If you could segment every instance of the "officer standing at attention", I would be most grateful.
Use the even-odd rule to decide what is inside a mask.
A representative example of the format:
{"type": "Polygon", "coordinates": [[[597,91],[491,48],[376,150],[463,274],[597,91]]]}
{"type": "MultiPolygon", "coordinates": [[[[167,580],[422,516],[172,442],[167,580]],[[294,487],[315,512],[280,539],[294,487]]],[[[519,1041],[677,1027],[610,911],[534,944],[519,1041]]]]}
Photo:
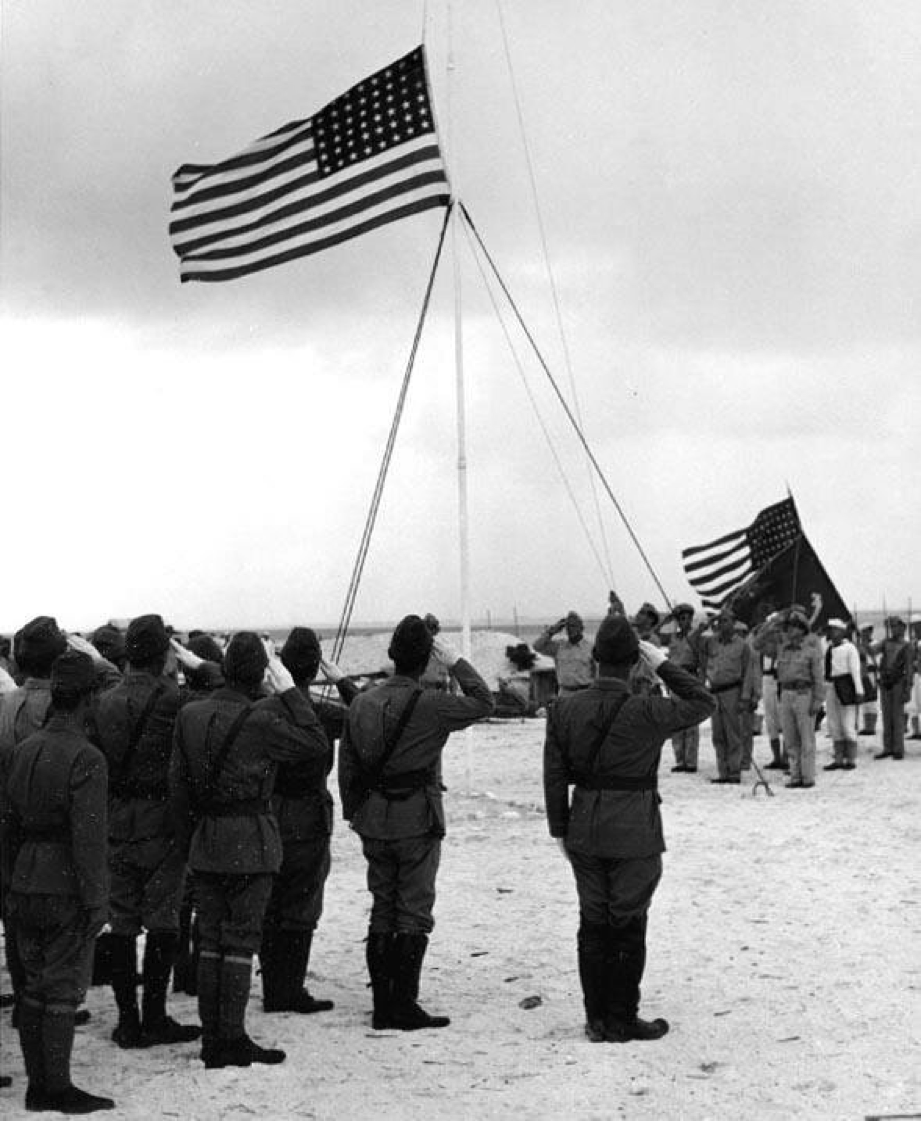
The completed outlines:
{"type": "Polygon", "coordinates": [[[544,756],[544,789],[549,828],[572,866],[579,898],[578,962],[586,1014],[586,1034],[592,1042],[659,1039],[669,1030],[665,1019],[646,1021],[638,1017],[641,981],[645,967],[647,912],[662,872],[663,835],[656,776],[665,739],[682,728],[704,721],[713,711],[716,703],[698,678],[667,659],[665,651],[649,642],[639,640],[624,616],[610,615],[600,624],[594,648],[600,674],[591,687],[554,705],[548,714],[544,756]],[[631,695],[628,681],[632,668],[640,658],[659,675],[673,697],[631,695]],[[575,786],[570,806],[568,786],[575,786]]]}
{"type": "Polygon", "coordinates": [[[436,638],[419,615],[408,615],[395,627],[388,652],[396,674],[378,686],[359,694],[351,704],[340,749],[339,782],[343,814],[361,838],[368,869],[368,885],[373,897],[367,945],[367,963],[373,992],[373,1028],[411,1030],[448,1026],[447,1016],[431,1016],[417,1004],[421,970],[433,924],[436,877],[445,827],[440,778],[440,758],[450,734],[492,713],[493,703],[489,687],[475,669],[440,638],[436,638]],[[448,668],[464,695],[422,688],[419,681],[433,650],[448,668]]]}
{"type": "Polygon", "coordinates": [[[333,766],[334,742],[342,735],[348,705],[359,690],[337,667],[322,660],[320,642],[312,628],[294,627],[281,650],[281,660],[307,704],[313,705],[326,735],[328,749],[321,769],[313,759],[279,764],[273,794],[273,808],[279,824],[283,851],[281,868],[275,880],[265,916],[260,956],[264,1011],[310,1014],[333,1009],[333,1001],[314,998],[305,985],[314,934],[322,912],[324,888],[330,869],[330,841],[333,823],[333,802],[327,787],[327,777],[333,766]],[[321,667],[326,678],[335,684],[343,703],[310,699],[310,687],[321,667]]]}
{"type": "Polygon", "coordinates": [[[781,631],[776,664],[778,690],[780,695],[782,731],[790,763],[790,780],[784,785],[788,788],[812,788],[815,784],[815,719],[822,706],[825,694],[824,665],[820,641],[810,633],[809,621],[803,611],[791,608],[781,619],[781,631]]]}
{"type": "Polygon", "coordinates": [[[595,677],[595,664],[591,654],[591,644],[585,637],[583,619],[574,611],[570,611],[567,616],[544,629],[533,644],[533,649],[539,653],[552,657],[555,661],[559,697],[565,696],[588,687],[595,677]],[[566,640],[557,640],[554,636],[565,630],[566,640]]]}
{"type": "Polygon", "coordinates": [[[737,784],[741,781],[742,745],[742,714],[751,709],[754,685],[751,649],[743,637],[736,632],[734,612],[729,608],[723,608],[715,619],[716,635],[704,636],[701,641],[701,655],[709,688],[718,703],[712,718],[712,738],[718,766],[718,776],[710,782],[737,784]]]}
{"type": "Polygon", "coordinates": [[[184,705],[177,718],[170,772],[170,783],[178,834],[194,877],[200,936],[198,1003],[203,1032],[201,1057],[207,1069],[281,1063],[286,1058],[282,1050],[260,1047],[246,1034],[245,1015],[250,993],[253,956],[260,948],[264,913],[282,860],[282,842],[271,801],[277,763],[300,760],[324,775],[328,754],[327,740],[311,705],[295,687],[292,677],[277,657],[269,658],[259,636],[252,632],[240,632],[233,637],[224,655],[224,685],[207,698],[184,705]],[[265,672],[275,695],[265,696],[262,688],[265,672]]]}
{"type": "Polygon", "coordinates": [[[90,656],[71,650],[58,656],[50,670],[51,702],[45,726],[19,744],[13,756],[4,790],[0,792],[4,878],[9,877],[8,913],[13,917],[24,976],[19,1013],[19,1035],[28,1081],[25,1102],[27,1111],[55,1111],[73,1115],[114,1108],[113,1100],[76,1088],[71,1081],[71,1060],[77,1007],[83,1001],[91,973],[94,941],[107,920],[107,776],[104,756],[87,740],[83,725],[97,674],[90,656]]]}
{"type": "Polygon", "coordinates": [[[890,757],[897,760],[904,758],[905,715],[904,708],[910,697],[913,669],[913,656],[911,645],[905,638],[906,623],[899,616],[891,616],[885,620],[887,638],[872,648],[879,659],[879,693],[882,716],[882,751],[873,757],[879,759],[890,757]]]}
{"type": "Polygon", "coordinates": [[[108,762],[110,794],[110,867],[111,979],[119,1017],[111,1038],[123,1049],[189,1042],[201,1036],[200,1026],[179,1024],[166,1013],[168,981],[178,952],[179,914],[185,871],[185,856],[176,843],[168,802],[168,776],[175,722],[180,706],[179,684],[168,672],[177,663],[162,617],[151,613],[131,620],[124,640],[128,665],[124,680],[98,698],[95,715],[99,743],[108,762]],[[142,977],[142,1015],[137,1002],[137,937],[146,930],[142,977]]]}

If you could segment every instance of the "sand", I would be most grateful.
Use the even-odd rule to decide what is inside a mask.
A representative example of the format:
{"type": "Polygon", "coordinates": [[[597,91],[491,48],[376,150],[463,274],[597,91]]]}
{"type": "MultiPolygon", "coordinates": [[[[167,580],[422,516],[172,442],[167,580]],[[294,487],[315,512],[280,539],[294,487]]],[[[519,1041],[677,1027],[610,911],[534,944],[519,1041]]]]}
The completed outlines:
{"type": "MultiPolygon", "coordinates": [[[[337,1002],[333,1012],[316,1016],[264,1015],[256,982],[247,1025],[255,1039],[287,1048],[283,1067],[205,1072],[194,1044],[123,1053],[108,1040],[115,1015],[109,990],[90,990],[91,1023],[77,1032],[74,1080],[116,1097],[118,1118],[244,1119],[321,1118],[860,1118],[872,1115],[920,1114],[921,963],[921,749],[912,742],[905,762],[871,761],[875,741],[862,737],[858,770],[820,775],[815,790],[751,794],[751,787],[712,787],[713,755],[705,725],[699,774],[671,775],[670,747],[663,752],[661,783],[667,843],[665,874],[651,911],[643,1011],[670,1019],[671,1034],[656,1043],[592,1044],[585,1039],[575,959],[576,899],[570,869],[547,833],[541,795],[542,720],[486,723],[454,737],[445,754],[449,822],[440,877],[435,930],[422,981],[422,1003],[453,1016],[449,1029],[418,1033],[372,1032],[362,944],[369,906],[358,839],[338,821],[325,912],[315,941],[311,988],[337,1002]]],[[[6,1012],[2,1013],[2,1068],[14,1076],[14,1088],[0,1092],[0,1114],[9,1119],[24,1117],[22,1060],[6,1012]]],[[[187,1022],[196,1016],[192,997],[172,997],[172,1013],[187,1022]]],[[[758,738],[755,758],[768,759],[766,741],[758,738]]],[[[820,734],[820,763],[827,761],[829,742],[820,734]]]]}

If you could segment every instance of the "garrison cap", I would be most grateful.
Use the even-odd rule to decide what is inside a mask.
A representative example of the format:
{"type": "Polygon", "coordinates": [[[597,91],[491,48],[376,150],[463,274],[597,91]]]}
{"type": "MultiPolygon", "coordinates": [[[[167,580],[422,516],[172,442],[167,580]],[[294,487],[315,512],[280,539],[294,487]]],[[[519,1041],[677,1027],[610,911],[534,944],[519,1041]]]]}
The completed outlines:
{"type": "Polygon", "coordinates": [[[596,635],[593,651],[593,656],[598,663],[613,664],[632,662],[636,660],[639,650],[639,641],[629,621],[623,615],[609,615],[601,622],[596,635]]]}
{"type": "Polygon", "coordinates": [[[92,658],[87,654],[73,650],[67,650],[55,659],[51,668],[51,692],[66,692],[72,694],[82,694],[90,692],[94,686],[96,678],[92,658]]]}
{"type": "Polygon", "coordinates": [[[263,642],[255,632],[241,631],[233,636],[223,656],[224,677],[230,682],[239,682],[249,684],[254,684],[260,681],[268,664],[268,657],[263,642]]]}
{"type": "Polygon", "coordinates": [[[905,621],[900,616],[894,615],[886,618],[886,625],[890,627],[905,627],[905,621]]]}
{"type": "Polygon", "coordinates": [[[128,627],[125,640],[125,647],[128,660],[133,663],[140,663],[148,661],[166,652],[169,647],[169,635],[161,616],[157,614],[147,614],[132,619],[128,627]]]}
{"type": "Polygon", "coordinates": [[[651,618],[653,626],[657,626],[660,621],[660,614],[657,608],[649,602],[644,602],[638,609],[634,618],[634,621],[638,620],[641,615],[645,615],[651,618]]]}
{"type": "Polygon", "coordinates": [[[280,655],[281,661],[296,681],[311,679],[316,675],[322,655],[319,639],[312,628],[297,626],[292,629],[283,646],[280,655]]]}
{"type": "Polygon", "coordinates": [[[412,667],[424,665],[430,656],[433,642],[432,632],[421,617],[415,614],[411,614],[404,617],[394,630],[388,650],[388,656],[397,666],[412,667]]]}
{"type": "Polygon", "coordinates": [[[223,660],[223,653],[217,641],[210,635],[204,632],[197,632],[186,644],[187,649],[202,659],[221,665],[223,660]]]}
{"type": "Polygon", "coordinates": [[[92,644],[103,657],[113,662],[118,662],[126,657],[126,642],[125,637],[119,629],[112,624],[108,623],[97,628],[94,632],[92,638],[92,644]]]}
{"type": "Polygon", "coordinates": [[[809,622],[804,612],[794,608],[787,611],[784,618],[784,626],[797,626],[805,633],[809,633],[809,622]]]}
{"type": "Polygon", "coordinates": [[[15,637],[13,651],[17,663],[24,672],[43,676],[49,673],[54,660],[68,649],[66,639],[53,617],[40,616],[28,621],[15,637]]]}
{"type": "Polygon", "coordinates": [[[694,615],[695,611],[692,605],[685,603],[679,603],[674,608],[672,613],[674,617],[684,614],[694,615]]]}

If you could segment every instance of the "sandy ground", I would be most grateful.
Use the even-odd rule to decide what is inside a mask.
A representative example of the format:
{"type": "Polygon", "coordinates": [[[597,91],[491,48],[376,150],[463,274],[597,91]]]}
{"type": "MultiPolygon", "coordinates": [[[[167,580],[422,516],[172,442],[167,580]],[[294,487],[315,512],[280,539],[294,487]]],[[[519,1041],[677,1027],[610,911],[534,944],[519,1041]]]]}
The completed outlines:
{"type": "MultiPolygon", "coordinates": [[[[656,1043],[591,1044],[584,1038],[575,960],[576,899],[569,868],[546,832],[540,785],[543,721],[483,724],[454,738],[445,755],[449,828],[439,883],[438,917],[421,989],[424,1005],[454,1018],[446,1031],[373,1033],[362,951],[368,904],[358,840],[339,823],[325,913],[315,942],[312,989],[337,1001],[335,1010],[320,1016],[264,1015],[256,987],[248,1016],[253,1037],[289,1050],[283,1067],[205,1073],[195,1045],[122,1053],[108,1040],[114,1017],[109,991],[95,988],[88,997],[93,1021],[78,1032],[73,1069],[77,1083],[115,1096],[118,1118],[348,1118],[855,1118],[920,1114],[921,962],[921,749],[913,742],[904,763],[870,760],[875,741],[863,738],[856,772],[820,774],[816,789],[752,796],[751,787],[712,787],[713,756],[705,726],[701,773],[672,776],[670,747],[663,752],[661,786],[668,844],[665,875],[652,910],[643,1011],[670,1019],[671,1034],[656,1043]]],[[[2,1020],[2,1068],[14,1075],[14,1088],[0,1093],[3,1118],[24,1118],[22,1059],[6,1011],[2,1020]]],[[[185,996],[172,999],[174,1015],[193,1020],[194,1000],[185,996]]],[[[768,758],[766,741],[758,738],[755,758],[768,758]]],[[[820,734],[820,764],[827,760],[829,742],[820,734]]]]}

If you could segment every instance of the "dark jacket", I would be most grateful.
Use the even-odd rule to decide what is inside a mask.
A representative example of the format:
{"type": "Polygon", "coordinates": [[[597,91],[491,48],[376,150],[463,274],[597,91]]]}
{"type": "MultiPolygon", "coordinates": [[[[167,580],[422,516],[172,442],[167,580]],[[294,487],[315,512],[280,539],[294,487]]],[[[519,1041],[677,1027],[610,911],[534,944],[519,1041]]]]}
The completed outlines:
{"type": "Polygon", "coordinates": [[[71,715],[53,714],[42,729],[19,743],[12,755],[4,787],[0,792],[0,827],[3,835],[4,881],[10,890],[23,894],[59,895],[79,900],[81,907],[98,909],[108,904],[107,857],[107,778],[105,757],[87,739],[82,726],[71,715]]]}
{"type": "Polygon", "coordinates": [[[189,846],[189,865],[194,871],[241,874],[279,871],[282,849],[277,819],[271,807],[277,762],[300,760],[314,782],[323,782],[330,749],[313,707],[296,688],[254,701],[227,685],[204,700],[191,703],[181,709],[176,724],[170,774],[173,813],[180,845],[189,846]],[[216,762],[237,720],[243,722],[215,782],[214,773],[216,762]]]}
{"type": "Polygon", "coordinates": [[[413,678],[397,675],[357,696],[351,704],[339,754],[339,782],[343,814],[361,836],[384,840],[445,833],[439,770],[441,755],[451,733],[466,727],[491,713],[494,704],[488,685],[469,663],[460,658],[451,670],[464,695],[454,695],[444,690],[423,689],[413,678]],[[379,766],[387,741],[391,738],[411,697],[418,692],[418,700],[382,772],[379,766]]]}
{"type": "Polygon", "coordinates": [[[548,715],[544,755],[544,781],[546,809],[551,836],[567,839],[567,848],[592,855],[614,858],[643,857],[661,853],[665,848],[655,782],[663,743],[672,733],[704,721],[715,709],[715,701],[697,677],[666,661],[657,672],[675,697],[631,696],[628,683],[612,677],[599,677],[588,689],[558,701],[548,715]],[[648,790],[592,789],[620,779],[646,781],[648,790]],[[596,745],[619,705],[614,721],[597,749],[596,745]],[[575,785],[571,808],[568,788],[575,785]]]}

